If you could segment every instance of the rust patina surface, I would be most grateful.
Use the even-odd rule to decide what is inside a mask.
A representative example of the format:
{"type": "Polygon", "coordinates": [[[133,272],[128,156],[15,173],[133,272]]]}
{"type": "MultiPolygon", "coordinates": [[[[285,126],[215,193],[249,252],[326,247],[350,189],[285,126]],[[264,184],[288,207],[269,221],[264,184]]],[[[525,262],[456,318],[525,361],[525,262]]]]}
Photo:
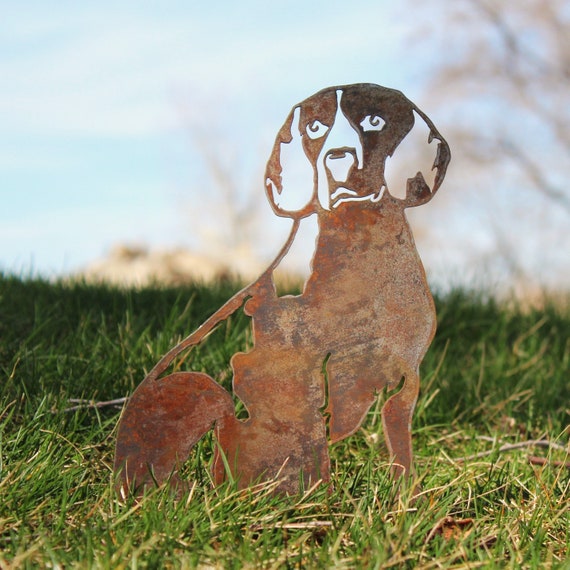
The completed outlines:
{"type": "Polygon", "coordinates": [[[212,428],[218,443],[212,467],[216,483],[225,480],[228,468],[240,487],[276,477],[281,491],[296,494],[300,487],[331,478],[328,445],[354,434],[381,390],[394,391],[382,408],[383,427],[395,478],[412,470],[411,420],[419,389],[418,368],[434,335],[436,321],[433,301],[404,210],[428,202],[441,185],[450,159],[449,147],[427,116],[398,91],[369,83],[327,88],[294,106],[277,136],[265,173],[266,193],[276,215],[292,218],[291,235],[276,259],[258,279],[238,293],[199,328],[161,359],[130,398],[119,425],[115,465],[123,493],[129,488],[143,489],[148,483],[178,482],[178,470],[196,442],[212,428]],[[164,373],[177,355],[202,341],[213,328],[241,307],[252,318],[253,349],[232,356],[233,392],[250,414],[246,421],[236,418],[233,397],[207,374],[189,372],[164,373]],[[316,215],[319,230],[310,275],[300,296],[277,296],[273,272],[287,253],[304,218],[316,215]],[[393,188],[386,175],[386,162],[398,153],[404,141],[419,128],[425,133],[425,151],[431,153],[431,172],[418,172],[416,164],[409,164],[400,189],[393,188]],[[287,171],[292,160],[297,160],[296,178],[287,171]]]}

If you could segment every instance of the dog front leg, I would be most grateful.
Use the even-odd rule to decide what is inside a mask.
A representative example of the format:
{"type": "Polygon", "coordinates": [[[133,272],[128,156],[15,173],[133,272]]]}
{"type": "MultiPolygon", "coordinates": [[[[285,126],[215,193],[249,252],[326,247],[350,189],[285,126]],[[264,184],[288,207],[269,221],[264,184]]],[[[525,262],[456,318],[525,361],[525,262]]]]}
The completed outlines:
{"type": "Polygon", "coordinates": [[[412,452],[411,429],[412,417],[419,392],[419,375],[417,371],[407,367],[400,373],[404,380],[402,388],[388,399],[382,409],[382,421],[386,442],[392,461],[392,475],[395,479],[405,475],[412,475],[412,452]]]}

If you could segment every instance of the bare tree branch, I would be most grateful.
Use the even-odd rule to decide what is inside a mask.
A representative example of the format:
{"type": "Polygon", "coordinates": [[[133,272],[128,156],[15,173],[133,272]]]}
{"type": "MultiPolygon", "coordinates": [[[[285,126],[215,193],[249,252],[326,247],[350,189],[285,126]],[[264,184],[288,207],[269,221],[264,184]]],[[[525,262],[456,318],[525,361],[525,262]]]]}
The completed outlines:
{"type": "Polygon", "coordinates": [[[506,155],[512,159],[533,183],[538,191],[564,208],[570,215],[570,196],[560,189],[551,184],[547,179],[544,170],[524,152],[520,146],[511,141],[503,140],[500,145],[506,155]]]}

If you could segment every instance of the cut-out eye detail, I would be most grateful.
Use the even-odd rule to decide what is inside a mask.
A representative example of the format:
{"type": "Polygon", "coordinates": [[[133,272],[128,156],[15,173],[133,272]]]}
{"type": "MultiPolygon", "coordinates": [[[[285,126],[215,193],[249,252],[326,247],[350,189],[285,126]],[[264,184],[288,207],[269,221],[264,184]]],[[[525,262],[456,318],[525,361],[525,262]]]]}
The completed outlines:
{"type": "Polygon", "coordinates": [[[381,131],[385,125],[385,121],[378,115],[367,115],[360,123],[364,131],[381,131]]]}
{"type": "Polygon", "coordinates": [[[318,120],[315,120],[307,124],[306,128],[306,132],[310,139],[316,139],[324,136],[329,129],[329,127],[318,120]]]}

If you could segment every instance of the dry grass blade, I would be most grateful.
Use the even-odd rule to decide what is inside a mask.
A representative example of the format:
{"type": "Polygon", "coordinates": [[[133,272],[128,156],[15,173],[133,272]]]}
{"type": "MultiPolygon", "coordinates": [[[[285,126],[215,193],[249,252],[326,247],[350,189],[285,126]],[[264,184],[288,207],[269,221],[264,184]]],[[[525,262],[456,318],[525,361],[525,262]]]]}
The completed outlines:
{"type": "Polygon", "coordinates": [[[526,448],[531,447],[542,447],[566,451],[565,447],[556,443],[544,440],[529,440],[510,444],[505,444],[497,448],[481,452],[471,455],[454,459],[455,462],[466,462],[486,457],[498,453],[503,453],[526,448]]]}

